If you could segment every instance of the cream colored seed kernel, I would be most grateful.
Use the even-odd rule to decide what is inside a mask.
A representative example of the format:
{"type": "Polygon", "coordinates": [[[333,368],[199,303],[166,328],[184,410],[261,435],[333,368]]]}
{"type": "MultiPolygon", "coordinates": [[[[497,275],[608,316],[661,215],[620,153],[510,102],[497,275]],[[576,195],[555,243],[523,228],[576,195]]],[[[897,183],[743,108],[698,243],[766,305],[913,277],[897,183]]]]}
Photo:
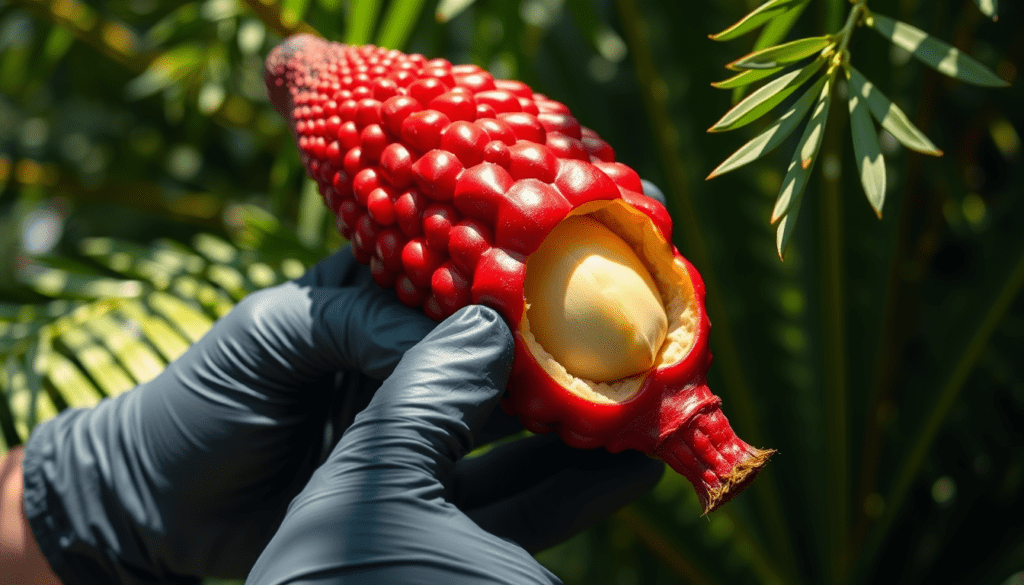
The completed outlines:
{"type": "Polygon", "coordinates": [[[573,376],[596,381],[613,381],[646,371],[652,367],[665,340],[668,327],[666,311],[658,288],[644,264],[629,245],[602,223],[585,216],[573,216],[558,224],[528,260],[525,285],[528,318],[532,332],[539,344],[573,376]]]}

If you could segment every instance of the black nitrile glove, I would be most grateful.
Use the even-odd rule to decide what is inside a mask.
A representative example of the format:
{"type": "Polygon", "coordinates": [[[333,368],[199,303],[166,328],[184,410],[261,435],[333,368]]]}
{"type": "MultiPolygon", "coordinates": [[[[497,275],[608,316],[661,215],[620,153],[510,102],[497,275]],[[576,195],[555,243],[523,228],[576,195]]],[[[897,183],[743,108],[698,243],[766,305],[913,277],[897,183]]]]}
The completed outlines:
{"type": "MultiPolygon", "coordinates": [[[[366,267],[356,264],[347,249],[322,262],[301,279],[250,296],[157,378],[91,409],[67,411],[36,429],[27,445],[24,463],[25,507],[35,537],[52,568],[66,585],[85,583],[196,583],[200,576],[244,577],[278,528],[290,501],[304,487],[332,446],[330,428],[340,435],[338,405],[359,409],[394,368],[403,354],[434,327],[434,323],[374,284],[366,267]]],[[[616,455],[567,449],[551,437],[531,437],[459,464],[445,477],[449,500],[469,512],[485,530],[513,539],[531,551],[559,542],[649,489],[661,473],[661,464],[634,453],[616,455]]],[[[509,419],[499,413],[488,421],[488,439],[510,433],[509,419]]],[[[341,522],[325,538],[342,538],[368,529],[341,522]]],[[[404,490],[416,494],[422,486],[410,483],[404,490]]],[[[444,556],[445,542],[435,542],[438,555],[444,556]]],[[[435,373],[451,372],[437,362],[435,373]]],[[[390,444],[386,434],[379,439],[383,446],[390,444]]],[[[425,551],[405,551],[423,558],[425,551]]]]}
{"type": "Polygon", "coordinates": [[[649,488],[660,474],[662,465],[634,452],[612,457],[604,451],[570,452],[539,436],[511,445],[512,454],[490,453],[459,466],[460,459],[474,447],[474,437],[494,410],[506,384],[513,357],[513,340],[507,326],[493,310],[473,305],[457,312],[408,352],[290,507],[281,526],[249,576],[248,585],[363,583],[523,584],[560,582],[523,549],[568,535],[582,517],[598,518],[649,488]],[[468,505],[474,499],[482,506],[468,505]]]}

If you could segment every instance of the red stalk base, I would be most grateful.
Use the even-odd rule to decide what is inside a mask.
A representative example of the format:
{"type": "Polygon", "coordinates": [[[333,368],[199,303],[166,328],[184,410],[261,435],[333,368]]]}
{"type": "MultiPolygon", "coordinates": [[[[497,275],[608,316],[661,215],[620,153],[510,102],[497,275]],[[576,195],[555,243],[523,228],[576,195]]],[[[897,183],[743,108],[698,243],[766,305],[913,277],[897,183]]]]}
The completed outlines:
{"type": "Polygon", "coordinates": [[[653,454],[667,463],[676,471],[688,478],[694,487],[706,514],[727,502],[749,485],[775,452],[771,449],[763,450],[749,445],[736,435],[720,408],[721,400],[704,385],[700,385],[674,396],[666,397],[672,406],[663,410],[661,414],[673,413],[661,426],[666,430],[653,454]],[[684,412],[677,410],[682,405],[684,412]]]}

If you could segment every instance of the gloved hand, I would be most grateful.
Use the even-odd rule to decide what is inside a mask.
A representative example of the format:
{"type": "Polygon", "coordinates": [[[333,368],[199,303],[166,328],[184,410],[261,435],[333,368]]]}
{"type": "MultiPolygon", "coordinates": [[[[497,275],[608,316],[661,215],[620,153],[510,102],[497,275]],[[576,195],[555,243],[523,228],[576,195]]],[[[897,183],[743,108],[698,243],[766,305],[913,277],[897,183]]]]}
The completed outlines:
{"type": "Polygon", "coordinates": [[[635,452],[612,456],[603,451],[571,451],[545,437],[534,437],[461,463],[460,459],[474,447],[473,439],[495,408],[507,382],[513,355],[513,340],[507,326],[491,308],[470,305],[446,320],[406,355],[289,508],[287,516],[247,579],[248,585],[355,583],[527,584],[560,582],[527,554],[577,530],[581,518],[597,519],[647,490],[660,475],[662,465],[635,452]]]}
{"type": "MultiPolygon", "coordinates": [[[[304,486],[332,444],[325,430],[338,422],[331,414],[339,403],[358,411],[406,351],[434,327],[434,323],[374,284],[366,267],[356,264],[347,249],[322,262],[301,279],[250,296],[157,378],[91,409],[68,411],[38,427],[29,440],[24,459],[25,510],[36,538],[50,565],[64,583],[195,583],[199,576],[244,577],[279,525],[291,500],[304,486]]],[[[470,510],[486,529],[517,540],[532,550],[557,542],[650,488],[661,473],[661,464],[636,456],[569,450],[547,437],[535,437],[459,464],[447,483],[454,501],[470,510]],[[568,510],[524,509],[534,524],[518,523],[504,503],[534,506],[529,494],[568,485],[561,493],[579,497],[568,510]],[[588,474],[586,489],[576,494],[575,477],[588,474]]],[[[491,437],[509,433],[508,418],[498,414],[490,422],[491,437]]]]}

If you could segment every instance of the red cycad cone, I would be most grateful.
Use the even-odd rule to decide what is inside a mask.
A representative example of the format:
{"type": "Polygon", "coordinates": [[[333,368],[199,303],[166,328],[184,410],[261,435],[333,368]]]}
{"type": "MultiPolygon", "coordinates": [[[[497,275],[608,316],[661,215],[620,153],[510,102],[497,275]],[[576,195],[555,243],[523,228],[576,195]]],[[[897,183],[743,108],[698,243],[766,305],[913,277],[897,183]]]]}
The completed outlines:
{"type": "Polygon", "coordinates": [[[359,261],[369,265],[378,285],[395,289],[400,300],[439,321],[471,302],[490,306],[502,315],[515,333],[516,357],[504,407],[533,432],[556,432],[570,445],[583,448],[637,449],[664,460],[692,482],[707,513],[748,485],[774,451],[756,449],[736,437],[704,380],[711,359],[707,341],[710,325],[704,309],[704,285],[696,269],[671,245],[671,220],[662,206],[644,196],[638,174],[615,160],[612,148],[592,131],[581,126],[564,105],[535,93],[520,82],[495,79],[483,69],[370,46],[350,47],[303,34],[284,41],[267,59],[266,82],[273,104],[290,123],[303,161],[359,261]]]}

